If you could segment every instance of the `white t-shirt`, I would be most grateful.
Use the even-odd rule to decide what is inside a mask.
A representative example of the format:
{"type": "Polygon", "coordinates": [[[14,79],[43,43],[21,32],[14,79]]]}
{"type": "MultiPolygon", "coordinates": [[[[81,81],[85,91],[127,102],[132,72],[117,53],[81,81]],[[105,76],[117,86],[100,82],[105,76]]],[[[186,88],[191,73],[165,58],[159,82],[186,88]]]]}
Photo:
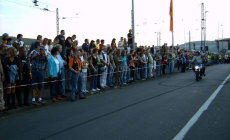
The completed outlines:
{"type": "Polygon", "coordinates": [[[44,46],[46,55],[48,55],[48,57],[51,53],[49,49],[49,47],[50,46],[46,45],[44,46]]]}
{"type": "Polygon", "coordinates": [[[84,60],[83,56],[80,56],[80,57],[81,62],[85,61],[84,60]]]}
{"type": "Polygon", "coordinates": [[[118,43],[118,49],[123,49],[123,43],[124,42],[120,41],[118,43]]]}
{"type": "Polygon", "coordinates": [[[10,48],[13,47],[11,43],[10,45],[5,45],[8,47],[6,48],[10,48]]]}
{"type": "Polygon", "coordinates": [[[108,58],[107,58],[108,56],[107,56],[107,53],[103,51],[102,52],[100,56],[100,59],[104,60],[106,64],[108,62],[108,58]],[[103,57],[104,54],[104,57],[103,57]],[[105,59],[104,59],[105,58],[105,59]]]}
{"type": "Polygon", "coordinates": [[[57,73],[59,73],[59,62],[57,58],[54,58],[57,68],[57,73]]]}
{"type": "Polygon", "coordinates": [[[23,48],[24,42],[22,41],[18,42],[18,40],[15,40],[15,43],[19,43],[21,48],[22,46],[23,48]]]}
{"type": "Polygon", "coordinates": [[[127,54],[130,54],[131,49],[129,45],[127,48],[127,54]]]}

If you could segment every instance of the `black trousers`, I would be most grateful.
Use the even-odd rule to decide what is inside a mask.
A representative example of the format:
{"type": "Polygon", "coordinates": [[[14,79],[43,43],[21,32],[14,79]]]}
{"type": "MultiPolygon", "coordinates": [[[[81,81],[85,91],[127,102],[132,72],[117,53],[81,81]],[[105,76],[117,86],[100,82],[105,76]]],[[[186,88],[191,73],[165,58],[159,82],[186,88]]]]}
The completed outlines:
{"type": "Polygon", "coordinates": [[[25,79],[17,81],[16,86],[16,90],[15,88],[16,94],[17,102],[19,106],[24,105],[22,104],[27,105],[29,104],[29,99],[30,85],[27,85],[31,83],[31,80],[26,78],[25,79]],[[22,94],[23,96],[23,102],[22,99],[22,94]]]}

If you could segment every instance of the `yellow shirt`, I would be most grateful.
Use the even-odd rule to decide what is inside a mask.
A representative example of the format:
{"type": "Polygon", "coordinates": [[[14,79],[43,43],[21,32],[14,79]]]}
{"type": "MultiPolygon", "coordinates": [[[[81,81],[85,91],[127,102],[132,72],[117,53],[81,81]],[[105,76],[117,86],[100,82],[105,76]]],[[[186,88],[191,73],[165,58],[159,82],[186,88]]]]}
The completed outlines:
{"type": "Polygon", "coordinates": [[[100,46],[99,48],[99,44],[95,44],[97,50],[99,50],[100,46]]]}

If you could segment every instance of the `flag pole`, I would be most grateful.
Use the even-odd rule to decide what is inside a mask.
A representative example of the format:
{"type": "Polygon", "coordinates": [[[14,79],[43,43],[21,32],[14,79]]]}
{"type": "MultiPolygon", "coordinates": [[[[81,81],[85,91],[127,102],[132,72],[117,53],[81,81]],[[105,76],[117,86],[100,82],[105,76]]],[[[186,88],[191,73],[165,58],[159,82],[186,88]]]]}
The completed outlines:
{"type": "Polygon", "coordinates": [[[173,0],[170,0],[170,12],[169,10],[170,18],[170,30],[172,33],[172,52],[174,52],[174,34],[173,21],[173,0]]]}
{"type": "Polygon", "coordinates": [[[174,51],[174,31],[172,31],[172,54],[174,51]]]}

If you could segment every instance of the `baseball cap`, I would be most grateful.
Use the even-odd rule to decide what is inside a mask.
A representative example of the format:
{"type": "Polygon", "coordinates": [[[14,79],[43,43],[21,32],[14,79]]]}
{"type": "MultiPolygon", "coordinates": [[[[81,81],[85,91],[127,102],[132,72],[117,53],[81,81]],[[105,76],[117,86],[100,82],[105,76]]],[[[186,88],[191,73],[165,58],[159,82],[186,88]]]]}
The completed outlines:
{"type": "Polygon", "coordinates": [[[8,33],[4,33],[2,36],[2,38],[9,37],[9,34],[8,33]]]}

